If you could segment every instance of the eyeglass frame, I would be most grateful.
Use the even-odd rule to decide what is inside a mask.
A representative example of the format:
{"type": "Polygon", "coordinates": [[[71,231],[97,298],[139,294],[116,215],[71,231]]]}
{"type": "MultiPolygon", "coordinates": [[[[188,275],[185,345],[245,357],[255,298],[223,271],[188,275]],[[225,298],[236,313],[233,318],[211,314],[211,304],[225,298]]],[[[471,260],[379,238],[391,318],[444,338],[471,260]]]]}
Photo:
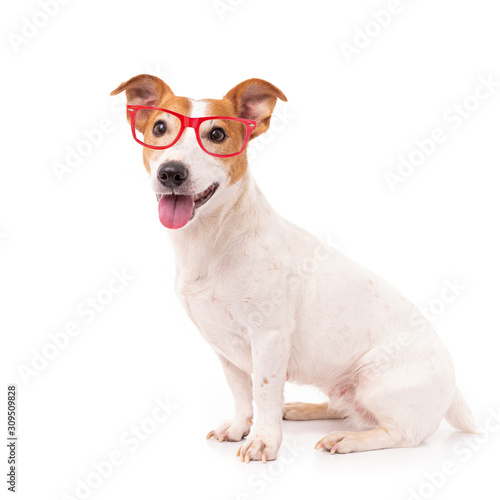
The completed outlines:
{"type": "Polygon", "coordinates": [[[163,108],[152,106],[132,105],[128,105],[127,110],[130,120],[133,138],[141,145],[150,149],[159,150],[168,149],[176,144],[184,132],[186,128],[192,128],[195,130],[197,141],[202,150],[208,154],[215,157],[232,157],[241,154],[249,142],[251,133],[256,129],[257,121],[240,118],[224,116],[192,117],[186,116],[176,112],[163,108]],[[241,148],[238,152],[229,154],[219,154],[208,151],[203,145],[199,131],[201,124],[206,121],[216,119],[227,119],[240,122],[245,125],[246,133],[245,139],[241,148]],[[181,126],[178,134],[171,144],[167,146],[155,146],[149,145],[137,138],[135,125],[137,112],[143,109],[166,112],[178,118],[181,122],[181,126]]]}

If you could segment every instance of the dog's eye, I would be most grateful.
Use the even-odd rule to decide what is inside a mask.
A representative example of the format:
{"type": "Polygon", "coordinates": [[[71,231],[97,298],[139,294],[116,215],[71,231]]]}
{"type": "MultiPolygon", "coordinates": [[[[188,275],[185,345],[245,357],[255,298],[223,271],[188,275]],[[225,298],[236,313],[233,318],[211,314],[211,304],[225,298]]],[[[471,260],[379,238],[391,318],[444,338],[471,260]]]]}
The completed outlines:
{"type": "Polygon", "coordinates": [[[165,134],[167,129],[166,125],[164,121],[159,121],[155,123],[155,124],[152,131],[155,136],[159,137],[165,134]]]}
{"type": "Polygon", "coordinates": [[[215,142],[222,142],[226,137],[226,135],[223,129],[219,128],[215,128],[211,130],[210,135],[210,139],[215,142]]]}

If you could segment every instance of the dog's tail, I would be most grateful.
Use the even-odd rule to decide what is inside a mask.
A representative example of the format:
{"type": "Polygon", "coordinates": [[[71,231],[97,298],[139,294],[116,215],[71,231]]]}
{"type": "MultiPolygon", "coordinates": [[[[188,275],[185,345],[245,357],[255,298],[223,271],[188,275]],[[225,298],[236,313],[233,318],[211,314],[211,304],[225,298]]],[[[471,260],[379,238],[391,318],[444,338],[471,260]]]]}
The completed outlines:
{"type": "Polygon", "coordinates": [[[454,427],[459,430],[465,432],[476,433],[476,427],[473,416],[463,396],[458,387],[455,387],[454,394],[449,408],[445,416],[446,420],[454,427]]]}

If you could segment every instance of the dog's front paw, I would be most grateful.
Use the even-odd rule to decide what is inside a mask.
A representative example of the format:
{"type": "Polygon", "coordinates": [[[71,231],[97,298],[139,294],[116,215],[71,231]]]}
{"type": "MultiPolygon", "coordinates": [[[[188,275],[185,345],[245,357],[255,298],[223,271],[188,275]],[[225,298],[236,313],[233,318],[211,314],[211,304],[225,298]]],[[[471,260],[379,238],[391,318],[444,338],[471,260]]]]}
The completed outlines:
{"type": "Polygon", "coordinates": [[[268,460],[275,460],[281,443],[281,438],[270,435],[266,433],[259,433],[257,432],[248,436],[244,445],[241,446],[237,453],[241,461],[247,463],[251,460],[257,461],[261,460],[264,464],[268,460]]]}
{"type": "Polygon", "coordinates": [[[208,433],[207,439],[214,437],[220,441],[218,442],[227,441],[240,441],[249,434],[252,423],[251,419],[247,418],[246,420],[229,420],[225,421],[214,430],[208,433]]]}

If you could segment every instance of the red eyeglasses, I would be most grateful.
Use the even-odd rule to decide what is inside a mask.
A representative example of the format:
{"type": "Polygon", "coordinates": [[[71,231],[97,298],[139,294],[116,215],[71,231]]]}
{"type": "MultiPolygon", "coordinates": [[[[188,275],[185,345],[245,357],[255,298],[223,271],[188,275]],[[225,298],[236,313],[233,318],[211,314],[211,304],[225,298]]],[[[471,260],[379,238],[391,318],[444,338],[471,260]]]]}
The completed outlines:
{"type": "Polygon", "coordinates": [[[197,140],[202,150],[213,156],[220,157],[230,157],[240,154],[245,148],[256,125],[256,121],[224,116],[216,116],[195,118],[186,116],[169,110],[157,107],[129,105],[127,109],[130,119],[133,137],[140,144],[148,148],[158,150],[166,149],[173,146],[180,138],[187,126],[193,128],[196,133],[197,140]]]}

